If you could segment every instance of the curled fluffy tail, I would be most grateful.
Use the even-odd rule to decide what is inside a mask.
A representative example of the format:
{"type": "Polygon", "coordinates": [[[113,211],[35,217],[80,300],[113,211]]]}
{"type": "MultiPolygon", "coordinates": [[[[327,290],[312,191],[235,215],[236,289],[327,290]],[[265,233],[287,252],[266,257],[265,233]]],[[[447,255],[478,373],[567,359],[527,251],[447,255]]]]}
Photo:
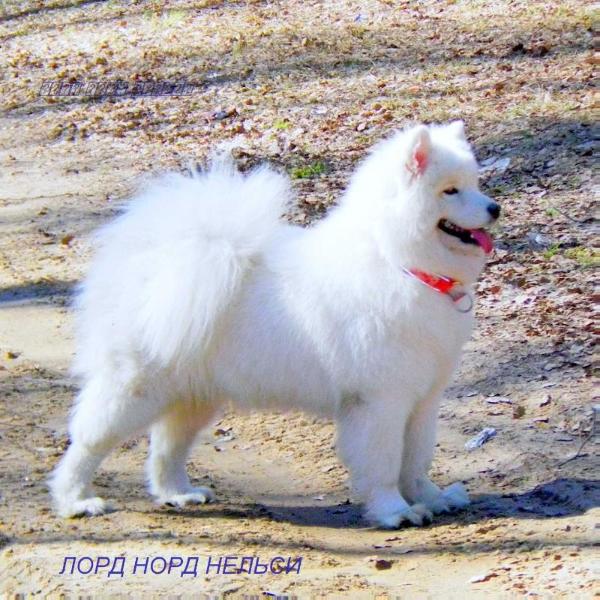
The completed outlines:
{"type": "Polygon", "coordinates": [[[177,174],[167,175],[147,187],[143,193],[129,204],[125,213],[100,231],[97,237],[99,249],[79,295],[79,349],[74,372],[84,376],[98,369],[98,361],[132,348],[164,365],[175,365],[184,354],[207,346],[220,317],[234,298],[249,270],[257,263],[277,228],[290,194],[288,178],[264,166],[243,176],[227,160],[216,160],[210,170],[187,177],[177,174]]]}

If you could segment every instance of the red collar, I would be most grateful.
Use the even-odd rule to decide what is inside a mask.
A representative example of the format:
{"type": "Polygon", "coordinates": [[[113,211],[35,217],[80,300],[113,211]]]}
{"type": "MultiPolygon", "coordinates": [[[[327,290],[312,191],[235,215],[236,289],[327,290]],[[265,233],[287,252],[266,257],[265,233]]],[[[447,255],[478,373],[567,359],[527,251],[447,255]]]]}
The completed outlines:
{"type": "MultiPolygon", "coordinates": [[[[418,269],[404,269],[408,274],[417,279],[427,286],[433,289],[439,293],[450,297],[455,304],[468,295],[464,288],[458,290],[454,288],[462,288],[462,283],[459,281],[450,277],[433,274],[422,271],[418,269]]],[[[464,312],[466,312],[471,309],[472,305],[464,312]]]]}
{"type": "Polygon", "coordinates": [[[437,275],[425,272],[418,269],[408,269],[410,274],[418,279],[426,285],[442,294],[449,295],[455,286],[456,285],[461,283],[456,280],[449,277],[437,275]]]}

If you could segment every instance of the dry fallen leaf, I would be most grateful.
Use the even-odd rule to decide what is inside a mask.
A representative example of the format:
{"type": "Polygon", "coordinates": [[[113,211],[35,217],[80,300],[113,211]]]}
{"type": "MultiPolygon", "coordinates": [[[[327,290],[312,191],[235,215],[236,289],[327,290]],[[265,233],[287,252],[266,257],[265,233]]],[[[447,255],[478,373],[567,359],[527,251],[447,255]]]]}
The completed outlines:
{"type": "Polygon", "coordinates": [[[494,572],[490,572],[485,574],[475,576],[469,579],[469,583],[477,583],[486,582],[493,578],[498,577],[498,574],[494,572]]]}

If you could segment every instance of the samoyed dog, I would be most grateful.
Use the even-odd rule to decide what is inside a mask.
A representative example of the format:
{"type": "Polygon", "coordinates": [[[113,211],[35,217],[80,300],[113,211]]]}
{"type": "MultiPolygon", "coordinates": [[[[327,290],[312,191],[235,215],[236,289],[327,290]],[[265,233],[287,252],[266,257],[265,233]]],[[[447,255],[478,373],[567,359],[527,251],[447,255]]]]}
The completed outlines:
{"type": "Polygon", "coordinates": [[[371,523],[392,529],[404,522],[420,525],[434,514],[467,506],[469,498],[460,482],[442,489],[429,479],[440,397],[454,371],[473,324],[471,289],[493,244],[486,228],[498,218],[501,207],[478,190],[478,168],[461,121],[443,125],[413,125],[378,144],[356,171],[338,206],[311,228],[296,227],[280,220],[291,191],[287,177],[269,168],[259,168],[245,175],[222,163],[192,177],[175,174],[164,177],[134,199],[123,214],[98,232],[96,257],[78,295],[78,348],[74,370],[82,385],[70,419],[70,445],[49,483],[58,513],[66,517],[103,514],[109,507],[91,488],[92,475],[109,451],[132,435],[149,428],[151,440],[147,471],[150,491],[158,502],[179,506],[212,500],[212,490],[190,485],[185,463],[197,432],[211,424],[230,402],[245,410],[281,409],[306,410],[336,419],[337,447],[371,523]]]}

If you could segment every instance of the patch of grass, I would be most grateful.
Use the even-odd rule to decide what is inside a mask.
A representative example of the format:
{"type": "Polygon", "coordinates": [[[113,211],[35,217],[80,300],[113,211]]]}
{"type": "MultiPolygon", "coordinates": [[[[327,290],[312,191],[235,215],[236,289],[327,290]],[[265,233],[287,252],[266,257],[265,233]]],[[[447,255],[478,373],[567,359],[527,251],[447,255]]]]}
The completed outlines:
{"type": "Polygon", "coordinates": [[[149,19],[150,27],[154,30],[167,29],[181,23],[185,20],[186,14],[184,11],[178,10],[171,10],[163,12],[159,10],[152,10],[151,9],[144,11],[143,15],[148,21],[149,19]]]}
{"type": "Polygon", "coordinates": [[[352,36],[361,39],[364,37],[367,32],[367,28],[363,25],[351,25],[349,29],[352,36]]]}
{"type": "Polygon", "coordinates": [[[509,189],[510,189],[508,185],[499,184],[495,184],[495,185],[487,187],[487,191],[493,196],[500,196],[508,193],[509,189]]]}
{"type": "Polygon", "coordinates": [[[241,33],[237,32],[230,38],[231,44],[231,52],[233,57],[240,57],[244,51],[248,46],[248,40],[246,36],[241,33]]]}
{"type": "Polygon", "coordinates": [[[33,28],[25,26],[23,27],[15,30],[12,34],[13,37],[25,36],[30,34],[33,28]]]}
{"type": "Polygon", "coordinates": [[[556,217],[560,214],[559,213],[555,208],[550,207],[546,209],[546,215],[550,217],[556,217]]]}
{"type": "Polygon", "coordinates": [[[290,128],[291,127],[291,123],[286,119],[279,119],[274,122],[273,127],[274,129],[279,130],[286,130],[290,128]]]}
{"type": "Polygon", "coordinates": [[[549,260],[553,257],[558,253],[560,248],[558,244],[553,244],[547,249],[543,252],[543,257],[548,260],[549,260]]]}
{"type": "Polygon", "coordinates": [[[581,266],[586,267],[596,266],[600,265],[600,250],[596,248],[587,248],[580,246],[570,248],[565,251],[565,257],[572,259],[578,262],[581,266]]]}
{"type": "Polygon", "coordinates": [[[310,164],[294,167],[291,169],[290,174],[293,179],[307,179],[324,174],[327,170],[325,163],[321,161],[317,161],[317,162],[310,164]]]}
{"type": "Polygon", "coordinates": [[[544,114],[564,114],[565,111],[576,110],[579,106],[577,102],[562,92],[538,91],[528,97],[524,97],[519,103],[508,106],[505,110],[504,114],[506,119],[516,119],[524,117],[528,118],[532,115],[538,116],[544,114]]]}
{"type": "Polygon", "coordinates": [[[340,61],[338,65],[340,69],[348,68],[352,69],[353,68],[362,66],[363,62],[360,58],[356,57],[358,58],[349,58],[340,60],[340,61]]]}
{"type": "Polygon", "coordinates": [[[171,10],[167,12],[167,13],[164,19],[165,25],[170,26],[176,25],[184,21],[186,14],[184,11],[178,10],[171,10]]]}

